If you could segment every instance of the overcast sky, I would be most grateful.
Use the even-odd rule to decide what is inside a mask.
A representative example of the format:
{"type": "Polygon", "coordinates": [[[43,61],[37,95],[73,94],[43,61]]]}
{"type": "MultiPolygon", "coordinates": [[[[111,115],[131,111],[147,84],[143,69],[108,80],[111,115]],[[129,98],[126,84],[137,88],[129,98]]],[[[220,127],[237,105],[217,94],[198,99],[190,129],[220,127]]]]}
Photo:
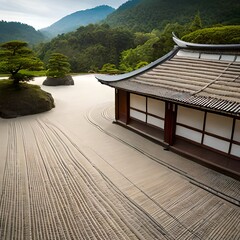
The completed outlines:
{"type": "Polygon", "coordinates": [[[77,11],[82,10],[93,8],[100,5],[108,5],[114,8],[118,8],[122,4],[128,0],[64,0],[4,0],[0,0],[0,20],[22,22],[34,27],[37,30],[49,26],[63,17],[77,11]]]}

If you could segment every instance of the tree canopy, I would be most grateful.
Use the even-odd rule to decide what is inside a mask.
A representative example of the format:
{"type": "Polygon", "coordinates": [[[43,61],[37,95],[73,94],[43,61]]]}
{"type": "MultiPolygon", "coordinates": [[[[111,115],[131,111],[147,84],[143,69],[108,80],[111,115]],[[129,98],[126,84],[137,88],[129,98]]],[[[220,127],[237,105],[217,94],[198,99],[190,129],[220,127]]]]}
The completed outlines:
{"type": "Polygon", "coordinates": [[[64,55],[60,53],[52,53],[49,59],[48,64],[48,69],[46,75],[50,77],[58,78],[59,77],[63,77],[67,75],[70,71],[70,65],[67,56],[64,55]]]}
{"type": "Polygon", "coordinates": [[[134,34],[128,31],[121,28],[114,29],[105,24],[101,25],[95,25],[91,24],[83,28],[83,26],[79,28],[74,32],[60,35],[49,42],[45,44],[39,45],[38,50],[39,56],[46,64],[49,58],[52,53],[57,52],[63,54],[69,58],[69,62],[71,65],[71,70],[74,72],[80,72],[97,71],[102,68],[105,63],[109,63],[117,65],[119,64],[119,57],[121,52],[134,46],[134,34]]]}
{"type": "Polygon", "coordinates": [[[20,73],[21,70],[41,70],[43,67],[43,63],[36,57],[31,49],[27,47],[28,43],[21,41],[12,41],[4,43],[0,46],[0,68],[1,72],[8,73],[10,74],[10,79],[13,79],[14,84],[19,84],[20,81],[28,81],[32,79],[32,76],[25,74],[20,73]]]}
{"type": "Polygon", "coordinates": [[[235,25],[237,26],[226,26],[216,27],[201,29],[198,30],[193,32],[186,35],[182,38],[184,41],[197,43],[214,44],[236,44],[236,43],[240,44],[240,25],[235,25]]]}
{"type": "Polygon", "coordinates": [[[202,24],[209,27],[216,24],[231,25],[240,24],[240,0],[234,0],[229,1],[223,0],[175,0],[132,0],[125,3],[124,5],[108,16],[104,22],[113,27],[126,27],[135,32],[150,32],[154,29],[163,30],[168,23],[172,24],[177,22],[180,24],[186,24],[192,21],[198,11],[202,18],[202,24]]]}

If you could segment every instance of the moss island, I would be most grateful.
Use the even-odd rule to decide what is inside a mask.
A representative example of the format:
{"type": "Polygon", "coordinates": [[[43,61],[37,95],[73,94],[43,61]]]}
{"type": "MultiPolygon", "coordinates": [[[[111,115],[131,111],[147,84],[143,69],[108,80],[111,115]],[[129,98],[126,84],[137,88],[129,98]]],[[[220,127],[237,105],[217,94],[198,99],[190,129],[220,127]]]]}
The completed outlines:
{"type": "Polygon", "coordinates": [[[20,116],[35,114],[44,112],[50,110],[55,107],[53,98],[51,94],[42,90],[39,86],[26,83],[22,83],[15,85],[12,81],[8,80],[0,80],[0,117],[5,118],[12,118],[20,116]]]}

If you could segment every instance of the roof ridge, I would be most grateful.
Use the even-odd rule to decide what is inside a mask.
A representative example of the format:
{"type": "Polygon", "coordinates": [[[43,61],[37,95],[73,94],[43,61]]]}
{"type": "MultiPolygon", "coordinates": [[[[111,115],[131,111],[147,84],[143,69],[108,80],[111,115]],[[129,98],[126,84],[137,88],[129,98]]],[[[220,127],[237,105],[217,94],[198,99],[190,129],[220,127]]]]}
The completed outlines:
{"type": "Polygon", "coordinates": [[[214,49],[218,49],[222,50],[233,49],[240,49],[240,44],[207,44],[193,43],[184,41],[180,39],[176,36],[174,32],[172,32],[173,37],[172,38],[174,42],[179,46],[177,47],[184,48],[191,48],[214,49]]]}

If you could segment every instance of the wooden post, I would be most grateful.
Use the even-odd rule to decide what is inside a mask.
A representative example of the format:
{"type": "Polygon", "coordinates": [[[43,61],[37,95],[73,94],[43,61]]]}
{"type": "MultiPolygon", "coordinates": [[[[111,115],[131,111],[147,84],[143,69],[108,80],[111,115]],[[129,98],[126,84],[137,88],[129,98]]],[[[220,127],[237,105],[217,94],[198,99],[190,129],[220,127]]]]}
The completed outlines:
{"type": "Polygon", "coordinates": [[[116,105],[115,116],[117,121],[120,121],[125,124],[128,124],[129,120],[129,104],[130,106],[129,99],[129,93],[123,90],[117,89],[116,88],[115,97],[115,101],[116,105]]]}
{"type": "Polygon", "coordinates": [[[177,105],[173,103],[169,102],[166,102],[165,112],[165,116],[164,131],[164,140],[167,144],[172,145],[174,144],[175,139],[176,123],[177,109],[177,105]]]}

